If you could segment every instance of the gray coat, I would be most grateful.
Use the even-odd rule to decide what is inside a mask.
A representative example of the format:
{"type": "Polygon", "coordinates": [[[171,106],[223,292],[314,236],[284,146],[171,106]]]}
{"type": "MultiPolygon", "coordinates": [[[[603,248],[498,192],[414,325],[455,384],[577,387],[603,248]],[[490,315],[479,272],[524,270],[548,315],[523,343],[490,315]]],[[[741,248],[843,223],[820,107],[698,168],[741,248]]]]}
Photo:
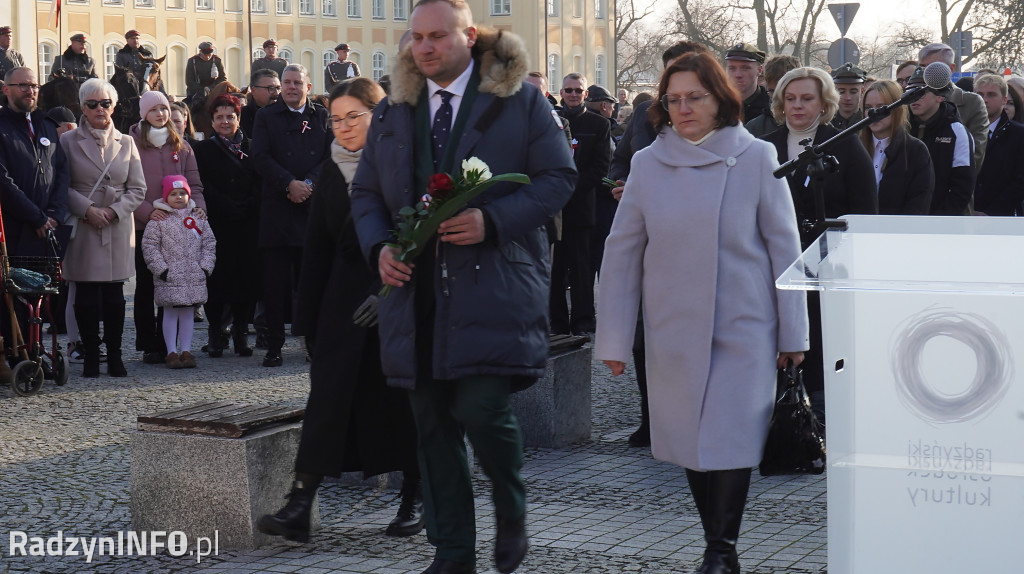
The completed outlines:
{"type": "Polygon", "coordinates": [[[60,142],[69,161],[70,181],[68,193],[68,209],[76,221],[74,235],[68,245],[63,266],[64,278],[73,281],[105,282],[126,280],[135,274],[134,255],[135,228],[132,213],[143,201],[145,194],[145,179],[138,151],[132,138],[112,128],[109,145],[102,152],[86,123],[78,128],[64,134],[60,142]],[[100,231],[82,221],[87,208],[92,205],[112,208],[117,215],[117,221],[100,231]],[[111,157],[111,166],[103,181],[94,192],[90,193],[111,157]]]}
{"type": "Polygon", "coordinates": [[[752,137],[741,125],[721,129],[700,146],[691,145],[670,128],[664,128],[652,145],[634,155],[629,178],[605,247],[599,295],[595,355],[600,360],[630,361],[641,294],[643,303],[653,456],[694,470],[721,470],[756,466],[760,460],[773,405],[777,354],[808,349],[808,322],[803,291],[777,291],[773,281],[801,254],[793,203],[786,183],[770,173],[777,165],[774,148],[752,137]]]}
{"type": "MultiPolygon", "coordinates": [[[[433,378],[457,379],[473,375],[521,376],[525,384],[542,375],[548,354],[549,249],[543,226],[569,199],[577,177],[568,146],[552,115],[551,107],[538,90],[521,88],[528,69],[521,40],[510,34],[481,29],[475,49],[475,68],[481,72],[480,90],[456,149],[455,164],[474,156],[487,163],[492,174],[525,173],[531,178],[531,185],[496,184],[472,202],[493,225],[485,242],[471,246],[440,245],[437,261],[446,261],[448,275],[443,287],[440,267],[415,269],[412,281],[379,301],[379,322],[384,373],[390,385],[412,388],[416,377],[415,281],[433,280],[436,308],[433,330],[433,378]]],[[[352,187],[352,213],[362,250],[369,259],[377,246],[391,240],[396,213],[403,207],[413,205],[425,191],[414,188],[415,105],[426,81],[417,71],[408,47],[401,55],[393,77],[393,95],[377,107],[352,187]]]]}

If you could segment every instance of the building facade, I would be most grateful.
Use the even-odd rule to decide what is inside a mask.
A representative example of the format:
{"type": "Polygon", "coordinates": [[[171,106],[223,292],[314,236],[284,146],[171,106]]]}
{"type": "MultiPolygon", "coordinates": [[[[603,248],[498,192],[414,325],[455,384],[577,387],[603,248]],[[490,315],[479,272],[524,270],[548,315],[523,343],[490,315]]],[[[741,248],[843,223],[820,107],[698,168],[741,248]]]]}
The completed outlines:
{"type": "MultiPolygon", "coordinates": [[[[199,43],[210,40],[225,63],[228,80],[241,87],[247,84],[251,60],[262,55],[262,41],[272,37],[280,43],[279,56],[311,69],[315,93],[324,91],[322,68],[337,57],[333,49],[341,41],[351,45],[350,59],[358,64],[363,75],[378,79],[388,72],[415,0],[63,0],[59,29],[52,0],[0,0],[0,18],[10,13],[9,23],[16,30],[11,47],[23,53],[27,65],[34,65],[41,79],[48,75],[54,57],[64,51],[72,34],[85,33],[89,39],[89,50],[102,77],[111,77],[116,53],[124,44],[124,33],[131,28],[140,31],[142,44],[159,57],[167,55],[162,74],[168,93],[182,95],[185,91],[184,72],[187,59],[196,53],[199,43]]],[[[614,43],[614,0],[468,0],[478,23],[513,32],[522,37],[530,54],[532,68],[550,75],[552,90],[560,86],[560,78],[570,72],[583,72],[589,81],[613,90],[615,62],[614,43]]]]}

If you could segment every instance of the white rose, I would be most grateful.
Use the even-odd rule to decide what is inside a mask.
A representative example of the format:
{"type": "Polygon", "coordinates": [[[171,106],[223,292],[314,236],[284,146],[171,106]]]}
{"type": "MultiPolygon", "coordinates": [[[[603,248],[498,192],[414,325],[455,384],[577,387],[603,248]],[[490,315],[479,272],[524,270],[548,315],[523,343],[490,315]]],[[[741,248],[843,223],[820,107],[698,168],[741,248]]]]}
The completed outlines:
{"type": "Polygon", "coordinates": [[[481,175],[479,181],[485,181],[493,177],[486,163],[476,157],[473,157],[462,161],[462,169],[464,174],[474,170],[481,175]]]}

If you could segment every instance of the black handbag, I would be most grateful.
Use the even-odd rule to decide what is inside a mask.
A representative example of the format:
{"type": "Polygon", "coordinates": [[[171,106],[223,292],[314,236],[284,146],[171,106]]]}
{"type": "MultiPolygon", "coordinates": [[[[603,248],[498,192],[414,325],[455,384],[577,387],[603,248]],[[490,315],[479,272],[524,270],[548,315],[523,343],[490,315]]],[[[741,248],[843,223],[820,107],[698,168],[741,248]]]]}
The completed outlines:
{"type": "Polygon", "coordinates": [[[759,466],[759,471],[762,476],[789,474],[821,474],[825,471],[826,453],[824,437],[817,418],[812,410],[809,399],[802,381],[802,371],[791,364],[778,370],[778,384],[783,389],[775,405],[762,460],[759,466]]]}

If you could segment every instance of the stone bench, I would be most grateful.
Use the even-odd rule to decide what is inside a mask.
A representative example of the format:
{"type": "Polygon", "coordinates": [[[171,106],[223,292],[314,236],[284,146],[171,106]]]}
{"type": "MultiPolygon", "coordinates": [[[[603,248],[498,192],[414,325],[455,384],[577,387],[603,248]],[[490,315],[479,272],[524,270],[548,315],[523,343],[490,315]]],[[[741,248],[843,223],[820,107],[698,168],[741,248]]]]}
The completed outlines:
{"type": "Polygon", "coordinates": [[[565,335],[552,335],[550,346],[550,353],[544,376],[528,389],[513,394],[510,401],[522,430],[525,445],[529,447],[558,448],[589,439],[591,432],[591,373],[592,351],[588,338],[565,335]]]}
{"type": "MultiPolygon", "coordinates": [[[[192,540],[202,537],[218,540],[220,549],[253,549],[272,540],[271,536],[257,532],[256,523],[263,514],[274,514],[285,502],[281,494],[289,492],[299,443],[303,408],[287,405],[245,405],[219,401],[198,404],[137,418],[138,429],[130,439],[131,467],[131,514],[133,531],[182,531],[192,540]]],[[[313,506],[312,527],[319,528],[319,510],[316,501],[313,506]]]]}

